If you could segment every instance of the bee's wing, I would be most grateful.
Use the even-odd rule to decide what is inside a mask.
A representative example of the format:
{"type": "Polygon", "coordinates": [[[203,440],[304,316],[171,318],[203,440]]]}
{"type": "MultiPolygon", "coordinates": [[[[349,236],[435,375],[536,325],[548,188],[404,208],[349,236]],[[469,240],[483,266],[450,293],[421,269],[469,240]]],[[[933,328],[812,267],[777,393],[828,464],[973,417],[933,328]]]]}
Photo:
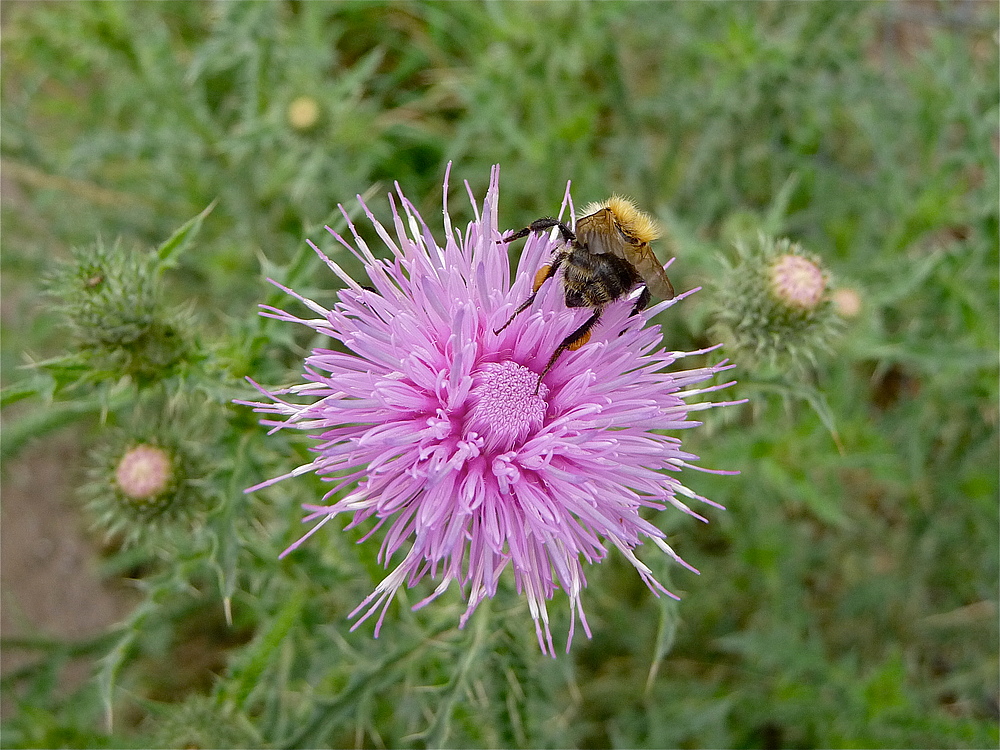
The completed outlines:
{"type": "Polygon", "coordinates": [[[618,229],[610,210],[605,208],[577,220],[575,228],[579,244],[587,248],[591,254],[602,254],[609,253],[624,258],[622,246],[623,239],[618,229]]]}
{"type": "Polygon", "coordinates": [[[644,281],[648,289],[654,296],[664,299],[672,299],[675,295],[672,285],[663,268],[650,246],[646,244],[634,245],[623,242],[621,246],[624,250],[624,259],[633,265],[644,281]]]}

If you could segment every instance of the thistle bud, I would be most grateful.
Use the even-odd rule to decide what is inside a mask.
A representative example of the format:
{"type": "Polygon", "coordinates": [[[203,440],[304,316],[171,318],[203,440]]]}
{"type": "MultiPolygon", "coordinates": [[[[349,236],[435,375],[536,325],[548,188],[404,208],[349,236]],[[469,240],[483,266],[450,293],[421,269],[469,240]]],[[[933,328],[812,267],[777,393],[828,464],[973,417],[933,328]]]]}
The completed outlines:
{"type": "Polygon", "coordinates": [[[714,331],[725,340],[736,361],[746,366],[765,364],[782,369],[801,366],[807,362],[815,363],[818,354],[827,349],[842,323],[835,312],[829,292],[829,275],[817,257],[807,253],[797,244],[787,239],[774,239],[761,234],[752,242],[736,241],[737,258],[733,263],[723,258],[723,271],[717,284],[713,305],[714,331]]]}
{"type": "Polygon", "coordinates": [[[175,534],[189,535],[193,524],[206,506],[203,489],[205,473],[202,469],[204,462],[192,447],[166,431],[160,438],[139,438],[124,431],[115,431],[109,443],[93,452],[91,457],[90,480],[81,489],[96,526],[104,530],[109,537],[119,537],[127,547],[140,541],[151,542],[154,547],[175,534]]]}
{"type": "Polygon", "coordinates": [[[49,283],[49,293],[57,299],[56,309],[60,311],[74,339],[75,347],[94,369],[102,372],[151,379],[162,378],[187,353],[187,339],[182,333],[186,317],[176,311],[171,311],[162,303],[157,275],[157,256],[153,253],[136,251],[128,252],[117,243],[110,248],[98,243],[90,247],[74,250],[72,260],[61,267],[49,283]]]}

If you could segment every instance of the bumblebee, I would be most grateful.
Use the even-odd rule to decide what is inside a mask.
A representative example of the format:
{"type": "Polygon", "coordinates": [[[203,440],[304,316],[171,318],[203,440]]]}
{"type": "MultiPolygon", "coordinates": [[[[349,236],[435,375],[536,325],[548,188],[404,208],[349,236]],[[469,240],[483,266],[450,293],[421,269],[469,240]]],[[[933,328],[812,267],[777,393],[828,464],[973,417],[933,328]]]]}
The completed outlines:
{"type": "Polygon", "coordinates": [[[566,349],[575,350],[587,343],[606,306],[624,297],[641,284],[642,288],[630,314],[637,314],[646,307],[653,295],[666,299],[674,298],[674,289],[649,244],[661,235],[659,227],[652,218],[635,207],[631,201],[620,196],[613,196],[607,201],[590,204],[583,209],[584,215],[575,222],[575,232],[557,219],[547,217],[536,220],[527,227],[504,238],[504,242],[509,243],[533,233],[558,228],[563,244],[549,264],[539,269],[534,280],[532,293],[514,312],[504,325],[493,332],[498,335],[522,312],[532,304],[541,286],[565,266],[563,281],[565,305],[572,308],[586,307],[593,310],[591,317],[563,340],[551,357],[539,376],[539,383],[566,349]]]}

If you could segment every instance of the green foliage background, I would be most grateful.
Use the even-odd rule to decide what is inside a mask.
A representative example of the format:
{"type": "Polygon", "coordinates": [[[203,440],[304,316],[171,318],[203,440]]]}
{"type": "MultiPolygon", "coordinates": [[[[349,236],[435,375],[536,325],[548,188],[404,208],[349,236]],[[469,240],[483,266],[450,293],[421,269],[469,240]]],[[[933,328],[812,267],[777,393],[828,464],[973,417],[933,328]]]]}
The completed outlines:
{"type": "MultiPolygon", "coordinates": [[[[95,448],[166,394],[165,428],[200,435],[214,505],[196,533],[145,547],[106,552],[105,571],[139,578],[143,600],[122,626],[87,643],[6,638],[5,647],[32,655],[30,666],[5,674],[4,747],[100,746],[671,747],[986,747],[998,744],[998,327],[997,11],[995,3],[584,3],[433,2],[5,3],[3,7],[3,367],[6,459],[31,439],[69,428],[95,448]],[[826,399],[813,409],[790,388],[779,394],[745,369],[731,397],[750,397],[752,406],[723,410],[683,438],[708,466],[741,469],[740,477],[689,476],[693,489],[728,506],[706,526],[662,514],[680,554],[703,571],[700,578],[645,556],[684,601],[656,600],[620,557],[593,569],[584,600],[595,638],[553,661],[539,655],[525,605],[508,590],[458,632],[459,594],[416,613],[398,602],[376,642],[368,625],[350,634],[347,614],[383,576],[372,545],[331,527],[284,562],[276,555],[300,533],[300,505],[321,495],[320,482],[305,476],[247,498],[241,489],[305,462],[306,441],[264,433],[231,398],[252,397],[241,377],[274,384],[294,381],[308,337],[254,316],[257,302],[284,303],[262,276],[281,279],[322,303],[331,303],[337,284],[303,245],[308,236],[335,253],[321,228],[364,192],[384,217],[383,195],[396,179],[426,217],[438,215],[444,166],[454,160],[452,208],[456,226],[471,219],[459,180],[482,196],[491,164],[501,163],[501,224],[514,228],[555,210],[569,178],[578,204],[622,191],[658,215],[670,228],[674,286],[709,285],[734,236],[760,230],[791,237],[825,260],[839,283],[859,291],[863,309],[809,384],[826,399]],[[161,383],[117,379],[72,359],[67,331],[40,282],[56,261],[98,240],[136,252],[160,247],[163,304],[184,305],[189,352],[161,383]],[[221,669],[185,680],[178,649],[193,633],[216,632],[221,669]],[[94,678],[69,694],[56,689],[61,669],[81,656],[91,661],[94,678]],[[307,130],[291,126],[288,105],[304,95],[319,104],[319,120],[307,130]],[[23,370],[24,352],[56,364],[23,370]],[[174,234],[214,201],[213,211],[174,234]]],[[[704,347],[712,292],[707,289],[662,320],[670,348],[704,347]]],[[[555,634],[568,622],[557,597],[555,634]]]]}

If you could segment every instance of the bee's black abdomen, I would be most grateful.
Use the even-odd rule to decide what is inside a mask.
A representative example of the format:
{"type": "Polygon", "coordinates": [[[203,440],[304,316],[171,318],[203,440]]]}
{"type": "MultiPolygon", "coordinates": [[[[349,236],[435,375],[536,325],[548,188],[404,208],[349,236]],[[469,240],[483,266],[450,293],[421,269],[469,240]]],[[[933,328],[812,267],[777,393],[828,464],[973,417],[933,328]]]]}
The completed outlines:
{"type": "Polygon", "coordinates": [[[590,295],[586,295],[577,290],[567,286],[565,289],[565,303],[567,307],[571,308],[588,307],[593,306],[590,295]]]}
{"type": "Polygon", "coordinates": [[[633,267],[622,259],[610,254],[594,254],[584,248],[575,248],[565,265],[564,285],[565,293],[565,304],[569,307],[602,307],[624,296],[641,280],[633,267]]]}

